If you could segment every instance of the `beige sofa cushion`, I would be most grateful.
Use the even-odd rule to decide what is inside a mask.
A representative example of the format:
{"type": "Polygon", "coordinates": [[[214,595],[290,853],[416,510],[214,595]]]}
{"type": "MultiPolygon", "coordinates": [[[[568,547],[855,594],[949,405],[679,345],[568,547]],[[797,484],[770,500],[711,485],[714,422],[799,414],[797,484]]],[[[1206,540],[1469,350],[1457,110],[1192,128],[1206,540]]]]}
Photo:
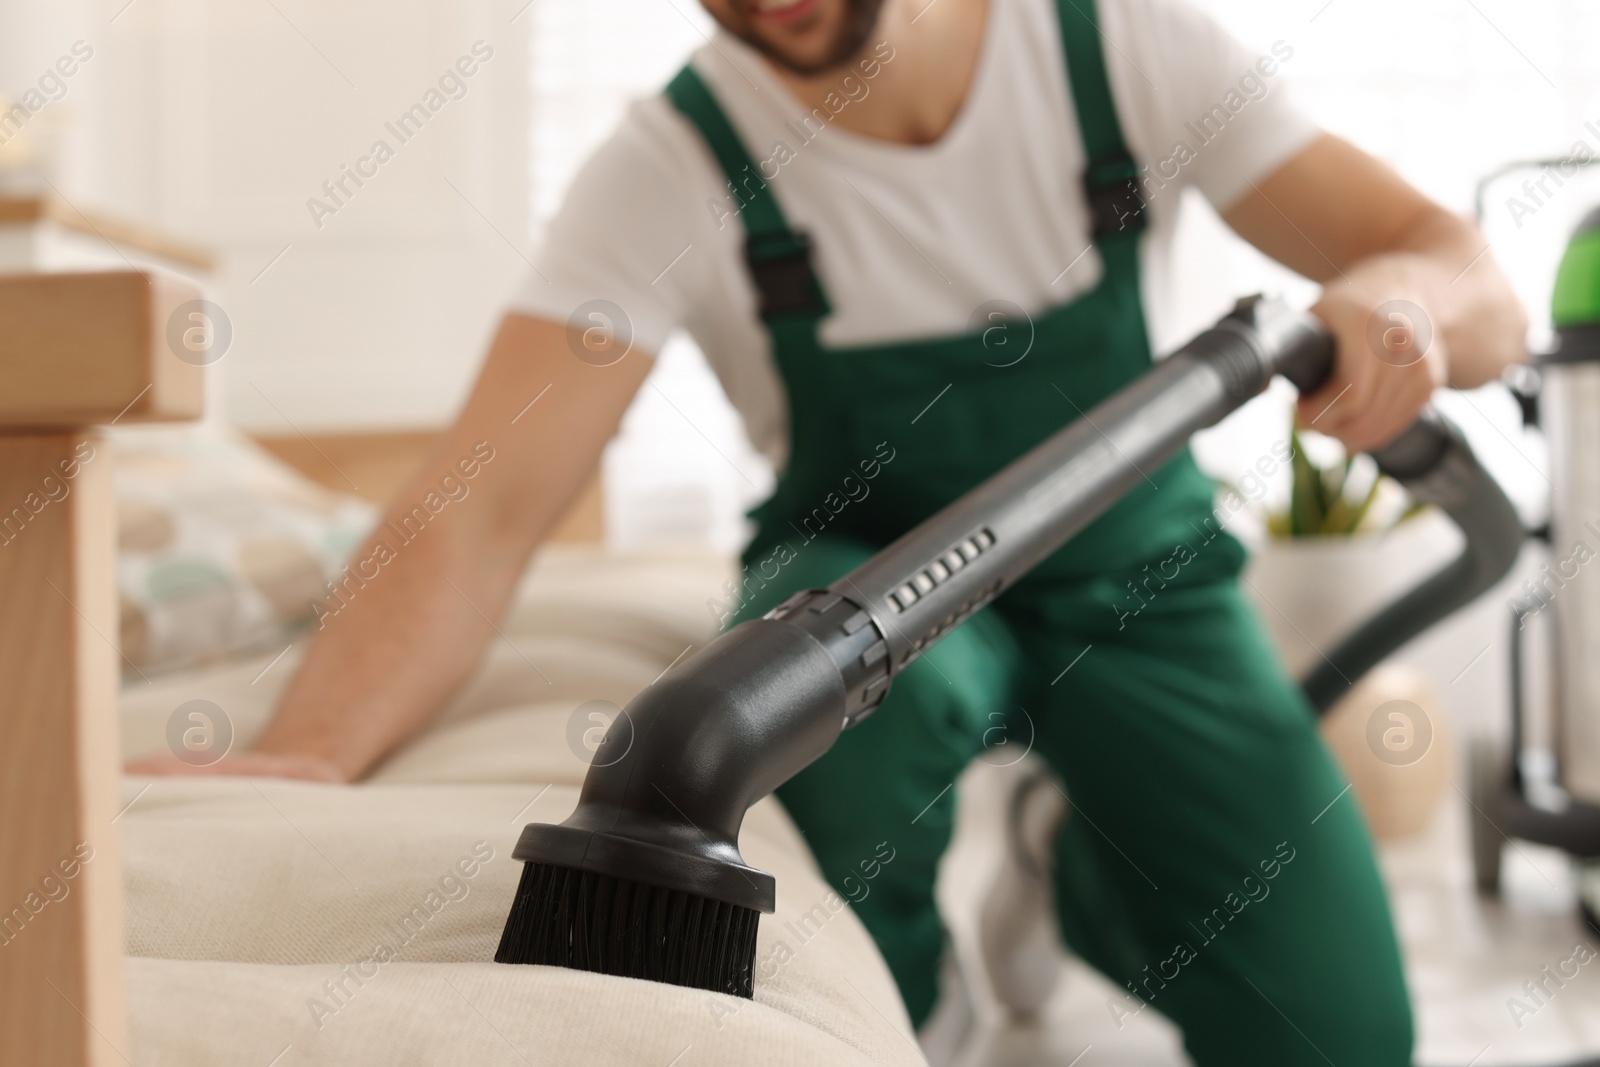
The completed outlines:
{"type": "MultiPolygon", "coordinates": [[[[129,960],[135,1061],[173,1067],[235,1063],[285,1066],[330,1064],[906,1064],[923,1062],[887,970],[856,917],[821,881],[801,839],[774,800],[752,810],[740,844],[748,861],[778,877],[778,912],[760,923],[755,1001],[557,968],[500,966],[490,962],[522,867],[509,854],[525,821],[563,819],[575,804],[588,750],[572,742],[574,710],[590,700],[623,702],[713,629],[705,603],[728,573],[723,561],[692,556],[606,558],[580,549],[543,555],[480,673],[434,728],[357,786],[338,786],[259,779],[129,779],[125,782],[129,960]]],[[[294,648],[262,675],[273,655],[135,685],[124,696],[125,748],[132,755],[160,747],[172,709],[200,697],[224,709],[242,745],[258,730],[299,655],[294,648]]]]}

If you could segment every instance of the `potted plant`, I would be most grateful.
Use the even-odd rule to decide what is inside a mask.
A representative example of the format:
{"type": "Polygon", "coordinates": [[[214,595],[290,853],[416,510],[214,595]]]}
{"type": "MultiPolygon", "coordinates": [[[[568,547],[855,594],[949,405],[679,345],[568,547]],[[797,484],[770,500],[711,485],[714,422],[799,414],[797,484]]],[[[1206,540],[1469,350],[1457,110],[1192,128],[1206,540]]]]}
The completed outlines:
{"type": "MultiPolygon", "coordinates": [[[[1262,538],[1245,573],[1246,587],[1292,674],[1303,676],[1349,633],[1459,549],[1460,534],[1444,515],[1411,500],[1399,484],[1381,474],[1369,456],[1345,456],[1335,442],[1305,432],[1291,427],[1288,495],[1265,508],[1262,538]]],[[[1322,720],[1322,734],[1343,767],[1374,831],[1381,838],[1404,836],[1426,825],[1448,783],[1447,725],[1430,676],[1417,670],[1386,663],[1367,676],[1322,720]]]]}

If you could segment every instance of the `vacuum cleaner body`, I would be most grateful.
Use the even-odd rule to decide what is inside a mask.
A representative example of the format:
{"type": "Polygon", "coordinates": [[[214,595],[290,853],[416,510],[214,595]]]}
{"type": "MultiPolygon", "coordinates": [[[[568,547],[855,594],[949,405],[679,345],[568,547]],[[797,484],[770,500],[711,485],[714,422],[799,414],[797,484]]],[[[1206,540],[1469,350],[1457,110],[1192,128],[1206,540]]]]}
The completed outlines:
{"type": "MultiPolygon", "coordinates": [[[[751,996],[758,914],[774,910],[774,879],[744,862],[736,841],[745,811],[828,750],[840,734],[878,708],[897,673],[1081,530],[1144,478],[1140,472],[1177,454],[1197,430],[1215,424],[1283,374],[1305,392],[1320,386],[1333,366],[1333,343],[1315,319],[1260,298],[1246,298],[1232,313],[1104,402],[917,526],[828,588],[799,591],[762,618],[735,626],[637,696],[613,724],[592,762],[575,813],[560,825],[530,824],[512,854],[527,865],[495,960],[502,962],[553,964],[751,996]]],[[[1376,457],[1381,467],[1448,512],[1468,535],[1462,555],[1343,642],[1306,689],[1322,709],[1385,654],[1491,584],[1507,570],[1523,535],[1509,504],[1452,427],[1430,411],[1376,457]]]]}
{"type": "Polygon", "coordinates": [[[1549,450],[1550,524],[1534,536],[1546,542],[1547,565],[1524,585],[1511,620],[1511,726],[1509,739],[1482,738],[1473,746],[1471,778],[1474,808],[1471,817],[1475,878],[1481,893],[1498,894],[1506,836],[1557,846],[1575,858],[1581,907],[1590,925],[1600,932],[1600,576],[1592,563],[1600,554],[1600,307],[1600,208],[1584,217],[1569,243],[1558,269],[1551,310],[1558,344],[1537,359],[1537,389],[1519,391],[1525,423],[1542,429],[1549,450]],[[1547,624],[1550,675],[1552,760],[1530,760],[1524,742],[1527,732],[1523,691],[1535,618],[1547,624]]]}
{"type": "Polygon", "coordinates": [[[1552,561],[1551,578],[1534,592],[1549,604],[1555,621],[1557,741],[1562,785],[1572,799],[1600,806],[1600,628],[1600,579],[1585,564],[1600,553],[1600,208],[1585,217],[1568,246],[1558,271],[1552,309],[1558,346],[1540,360],[1540,421],[1548,442],[1552,488],[1550,530],[1552,561]]]}

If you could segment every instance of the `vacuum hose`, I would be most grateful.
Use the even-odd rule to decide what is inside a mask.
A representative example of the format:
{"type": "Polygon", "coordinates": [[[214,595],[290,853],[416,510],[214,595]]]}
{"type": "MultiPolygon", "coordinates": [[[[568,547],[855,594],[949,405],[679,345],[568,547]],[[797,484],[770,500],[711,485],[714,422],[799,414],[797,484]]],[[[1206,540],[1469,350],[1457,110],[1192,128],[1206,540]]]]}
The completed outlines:
{"type": "Polygon", "coordinates": [[[1513,506],[1493,477],[1480,465],[1458,429],[1430,408],[1396,440],[1373,455],[1380,469],[1404,484],[1414,500],[1438,507],[1452,519],[1464,535],[1464,545],[1457,556],[1346,637],[1302,681],[1303,690],[1318,713],[1325,713],[1361,676],[1408,641],[1478,597],[1511,571],[1527,534],[1513,506]]]}
{"type": "MultiPolygon", "coordinates": [[[[562,825],[530,824],[512,854],[527,865],[496,959],[502,962],[547,963],[751,995],[756,919],[774,908],[774,879],[744,863],[736,844],[745,810],[825,753],[842,732],[879,707],[895,675],[1114,504],[1153,467],[1179,452],[1195,432],[1214,424],[1262,391],[1278,373],[1308,393],[1324,382],[1333,364],[1333,342],[1315,319],[1255,296],[1135,381],[894,542],[828,588],[800,591],[759,620],[746,621],[723,634],[630,701],[595,754],[575,812],[562,825]]],[[[1323,708],[1383,655],[1481,591],[1507,570],[1523,533],[1498,486],[1479,467],[1458,432],[1429,412],[1378,457],[1381,466],[1453,516],[1468,534],[1464,556],[1350,636],[1306,683],[1313,702],[1323,708]]]]}

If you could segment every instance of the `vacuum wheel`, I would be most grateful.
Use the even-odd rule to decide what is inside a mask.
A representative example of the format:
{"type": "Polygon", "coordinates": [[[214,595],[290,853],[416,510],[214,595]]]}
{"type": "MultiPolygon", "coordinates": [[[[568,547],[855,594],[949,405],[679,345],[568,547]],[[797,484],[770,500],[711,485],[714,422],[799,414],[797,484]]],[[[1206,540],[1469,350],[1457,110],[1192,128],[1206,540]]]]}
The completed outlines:
{"type": "Polygon", "coordinates": [[[1470,832],[1475,881],[1478,893],[1492,897],[1498,896],[1500,891],[1504,835],[1495,825],[1490,814],[1511,781],[1511,758],[1508,744],[1500,738],[1478,737],[1471,743],[1469,760],[1470,832]]]}

